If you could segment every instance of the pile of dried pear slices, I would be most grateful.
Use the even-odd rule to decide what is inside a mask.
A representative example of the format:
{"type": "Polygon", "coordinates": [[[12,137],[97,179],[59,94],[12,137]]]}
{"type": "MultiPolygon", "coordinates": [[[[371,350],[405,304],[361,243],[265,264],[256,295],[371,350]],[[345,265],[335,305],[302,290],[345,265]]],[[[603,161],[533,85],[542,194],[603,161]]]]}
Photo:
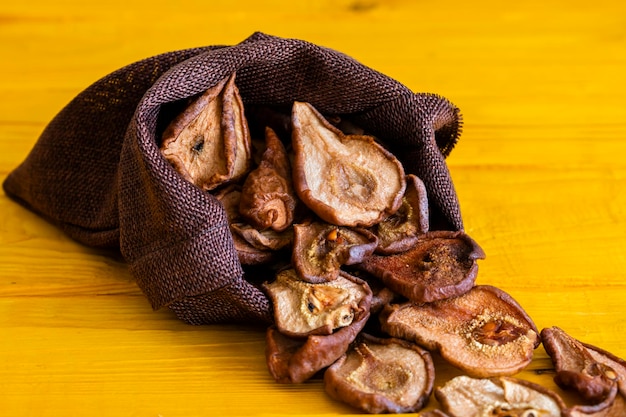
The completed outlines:
{"type": "MultiPolygon", "coordinates": [[[[252,137],[234,74],[189,103],[162,134],[161,153],[185,179],[218,198],[226,210],[239,259],[245,267],[264,267],[276,275],[261,286],[272,302],[275,322],[267,331],[266,362],[271,375],[279,383],[300,383],[322,373],[326,391],[331,397],[369,413],[404,413],[422,410],[433,392],[442,408],[429,414],[442,416],[626,416],[626,362],[604,351],[577,341],[556,327],[539,331],[520,305],[503,290],[487,285],[476,285],[477,261],[485,256],[480,246],[463,231],[429,231],[427,189],[418,177],[406,174],[397,158],[372,137],[343,120],[324,116],[308,103],[294,102],[290,114],[270,113],[285,126],[284,133],[265,126],[262,140],[252,137]],[[555,365],[558,385],[580,392],[581,404],[569,408],[557,394],[535,384],[511,377],[529,364],[534,351],[542,341],[555,365]],[[434,368],[431,351],[466,373],[434,389],[434,368]]],[[[264,112],[253,115],[262,119],[264,112]]]]}

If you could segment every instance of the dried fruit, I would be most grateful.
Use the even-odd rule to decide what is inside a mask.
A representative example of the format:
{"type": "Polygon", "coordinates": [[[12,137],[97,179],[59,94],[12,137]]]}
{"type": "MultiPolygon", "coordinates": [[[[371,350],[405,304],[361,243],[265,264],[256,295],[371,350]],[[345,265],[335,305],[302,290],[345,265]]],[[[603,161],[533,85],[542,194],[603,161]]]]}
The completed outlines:
{"type": "Polygon", "coordinates": [[[306,282],[299,277],[294,269],[287,269],[278,273],[274,282],[263,284],[273,303],[276,326],[281,333],[291,336],[301,337],[313,334],[330,334],[339,328],[349,326],[357,316],[365,311],[369,312],[372,294],[367,284],[360,279],[343,272],[338,278],[330,282],[314,284],[306,282]]]}
{"type": "Polygon", "coordinates": [[[341,227],[320,222],[310,222],[294,225],[294,247],[292,253],[292,261],[296,270],[303,279],[309,282],[316,283],[334,280],[339,274],[341,265],[350,265],[361,262],[365,258],[373,253],[377,244],[377,237],[365,229],[341,227]]]}
{"type": "Polygon", "coordinates": [[[506,417],[546,417],[550,416],[560,417],[565,409],[565,405],[560,397],[552,391],[531,382],[513,378],[505,377],[490,379],[477,379],[465,376],[459,376],[454,378],[441,387],[435,388],[435,396],[441,405],[443,410],[452,417],[489,417],[493,416],[506,417]]]}
{"type": "Polygon", "coordinates": [[[411,343],[397,339],[380,339],[363,333],[348,352],[326,370],[324,377],[325,390],[333,398],[370,413],[397,413],[414,412],[424,407],[432,391],[434,380],[434,365],[428,352],[411,343]]]}
{"type": "Polygon", "coordinates": [[[292,109],[292,141],[294,153],[293,175],[296,192],[302,201],[321,218],[327,222],[342,226],[370,226],[396,211],[399,207],[406,187],[404,170],[397,158],[381,146],[371,136],[346,135],[332,125],[308,103],[295,102],[292,109]]]}
{"type": "Polygon", "coordinates": [[[277,256],[277,251],[266,249],[260,249],[247,242],[236,230],[237,224],[241,222],[239,211],[239,205],[241,194],[241,188],[237,185],[231,184],[217,191],[215,196],[222,204],[227,214],[234,244],[240,263],[244,265],[256,265],[265,264],[276,260],[277,256]]]}
{"type": "Polygon", "coordinates": [[[245,223],[231,223],[231,230],[252,246],[260,250],[272,250],[274,251],[289,247],[293,241],[293,231],[290,229],[281,232],[277,232],[270,229],[266,230],[259,230],[245,223]]]}
{"type": "Polygon", "coordinates": [[[414,302],[430,302],[461,295],[471,289],[476,279],[478,268],[476,260],[484,258],[484,253],[475,241],[463,232],[433,231],[420,235],[413,248],[405,252],[392,255],[373,255],[365,259],[358,267],[381,279],[390,289],[414,302]]]}
{"type": "Polygon", "coordinates": [[[551,358],[556,368],[555,382],[562,388],[575,390],[585,400],[594,403],[599,403],[604,401],[610,393],[613,386],[617,384],[618,374],[613,368],[595,360],[591,353],[582,343],[575,339],[558,327],[552,327],[541,330],[541,337],[546,351],[551,358]]]}
{"type": "Polygon", "coordinates": [[[576,405],[567,410],[565,414],[568,417],[622,417],[626,415],[626,398],[617,388],[614,384],[613,388],[604,401],[600,403],[591,405],[576,405]]]}
{"type": "Polygon", "coordinates": [[[266,334],[266,360],[269,372],[278,383],[300,383],[309,379],[319,371],[329,366],[344,354],[365,325],[370,315],[365,305],[361,310],[357,311],[351,323],[328,335],[310,335],[305,339],[290,337],[281,333],[276,326],[269,327],[266,334]]]}
{"type": "Polygon", "coordinates": [[[539,336],[535,325],[517,302],[503,291],[491,286],[484,285],[473,288],[462,296],[426,304],[407,303],[387,306],[381,314],[381,328],[392,336],[416,342],[427,349],[439,351],[445,360],[472,376],[485,377],[515,374],[529,364],[532,359],[533,351],[539,344],[539,336]]]}
{"type": "Polygon", "coordinates": [[[251,153],[250,136],[242,101],[235,83],[235,73],[221,81],[198,98],[170,123],[164,132],[161,149],[163,155],[185,179],[205,190],[211,190],[224,183],[241,178],[250,169],[251,153]]]}
{"type": "Polygon", "coordinates": [[[245,220],[258,230],[270,229],[280,232],[285,230],[292,225],[296,206],[296,197],[293,189],[290,163],[284,146],[273,130],[268,127],[265,132],[266,148],[262,155],[259,166],[249,173],[243,185],[240,206],[240,212],[245,220]]]}
{"type": "Polygon", "coordinates": [[[406,189],[400,208],[393,214],[389,216],[374,226],[374,230],[379,242],[376,251],[382,254],[390,254],[404,252],[414,246],[418,239],[419,235],[426,233],[429,229],[429,216],[427,192],[424,183],[416,176],[411,174],[406,176],[406,189]]]}

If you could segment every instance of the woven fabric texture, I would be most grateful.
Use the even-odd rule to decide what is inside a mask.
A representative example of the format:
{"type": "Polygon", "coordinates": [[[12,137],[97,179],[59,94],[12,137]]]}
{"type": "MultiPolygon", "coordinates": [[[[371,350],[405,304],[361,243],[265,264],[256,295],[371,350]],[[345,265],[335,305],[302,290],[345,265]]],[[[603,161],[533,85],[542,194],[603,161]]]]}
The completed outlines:
{"type": "Polygon", "coordinates": [[[159,148],[160,133],[188,98],[198,95],[234,72],[245,106],[288,106],[295,101],[309,102],[322,113],[345,116],[385,142],[404,164],[406,172],[418,175],[426,185],[431,206],[431,228],[461,230],[463,226],[457,198],[445,161],[459,137],[461,121],[458,108],[444,98],[434,94],[414,93],[400,83],[339,52],[304,41],[256,33],[237,45],[204,47],[167,53],[143,60],[118,70],[93,84],[71,101],[49,124],[24,162],[9,174],[3,185],[7,195],[57,225],[78,242],[94,247],[119,249],[137,282],[155,309],[167,306],[181,319],[196,324],[227,322],[272,322],[271,305],[262,291],[247,278],[235,252],[224,208],[212,195],[185,181],[161,155],[159,148]]]}

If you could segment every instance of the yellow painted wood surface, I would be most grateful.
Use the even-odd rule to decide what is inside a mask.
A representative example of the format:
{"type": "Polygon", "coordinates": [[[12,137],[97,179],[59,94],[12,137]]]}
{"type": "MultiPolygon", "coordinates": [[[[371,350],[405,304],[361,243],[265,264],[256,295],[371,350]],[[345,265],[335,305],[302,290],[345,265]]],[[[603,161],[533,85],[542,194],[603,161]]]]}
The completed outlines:
{"type": "MultiPolygon", "coordinates": [[[[483,246],[488,258],[481,262],[478,283],[496,285],[513,295],[533,318],[539,328],[556,325],[578,338],[626,358],[626,5],[623,1],[437,2],[394,0],[186,2],[118,0],[103,2],[33,0],[0,4],[0,180],[24,159],[48,121],[75,95],[99,78],[124,65],[155,54],[195,46],[237,43],[256,31],[303,39],[337,49],[421,92],[440,93],[460,107],[464,117],[464,134],[448,161],[459,197],[467,231],[483,246]]],[[[0,416],[208,416],[345,415],[359,412],[326,397],[319,379],[295,386],[274,384],[265,367],[263,330],[238,326],[187,326],[167,311],[153,312],[122,262],[71,241],[56,228],[9,200],[0,193],[0,416]]],[[[549,358],[540,346],[531,365],[518,376],[553,387],[549,358]]],[[[437,383],[443,383],[458,372],[439,361],[437,383]]]]}

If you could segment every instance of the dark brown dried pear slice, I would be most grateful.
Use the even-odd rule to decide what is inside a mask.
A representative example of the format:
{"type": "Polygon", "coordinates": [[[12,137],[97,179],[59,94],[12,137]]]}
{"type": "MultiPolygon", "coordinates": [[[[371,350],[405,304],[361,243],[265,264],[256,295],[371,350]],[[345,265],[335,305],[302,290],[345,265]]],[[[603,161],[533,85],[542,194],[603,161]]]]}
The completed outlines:
{"type": "Polygon", "coordinates": [[[371,136],[345,135],[332,125],[315,109],[308,103],[295,102],[292,109],[292,141],[294,153],[294,162],[293,166],[294,186],[299,197],[311,210],[328,223],[343,226],[370,226],[396,211],[400,206],[406,185],[404,170],[397,158],[381,146],[371,136]]]}
{"type": "Polygon", "coordinates": [[[416,345],[403,340],[391,338],[381,339],[362,333],[350,350],[326,370],[324,374],[325,390],[331,397],[368,413],[401,413],[416,412],[425,406],[433,389],[435,372],[430,354],[416,345]]]}
{"type": "MultiPolygon", "coordinates": [[[[554,380],[561,388],[574,390],[586,401],[593,403],[599,403],[604,401],[617,383],[620,376],[614,368],[596,360],[588,348],[558,327],[544,328],[540,333],[545,350],[551,358],[556,370],[554,380]]],[[[618,365],[614,361],[613,366],[618,365]]]]}
{"type": "Polygon", "coordinates": [[[269,229],[279,232],[283,231],[292,225],[296,206],[296,197],[292,182],[290,163],[284,146],[274,131],[268,127],[265,133],[266,147],[259,165],[248,174],[242,188],[242,195],[240,205],[240,212],[250,225],[260,230],[269,229]]]}
{"type": "Polygon", "coordinates": [[[420,235],[414,247],[405,252],[391,255],[373,255],[367,258],[357,266],[382,280],[390,289],[414,302],[430,302],[461,295],[471,289],[477,276],[478,266],[475,260],[484,258],[484,253],[478,244],[466,234],[460,231],[433,231],[420,235]]]}
{"type": "Polygon", "coordinates": [[[221,81],[198,98],[170,123],[164,132],[161,148],[162,154],[184,178],[205,190],[212,190],[223,183],[241,178],[249,170],[251,161],[251,144],[249,130],[244,113],[244,107],[235,82],[235,73],[221,81]]]}
{"type": "Polygon", "coordinates": [[[452,379],[442,386],[435,389],[435,396],[444,411],[452,417],[489,417],[493,416],[508,417],[561,417],[566,407],[562,399],[555,393],[535,383],[519,379],[507,377],[477,379],[466,376],[459,376],[452,379]]]}
{"type": "Polygon", "coordinates": [[[229,184],[214,194],[218,201],[220,201],[224,207],[228,217],[232,238],[240,263],[244,265],[259,265],[268,263],[277,259],[277,252],[272,250],[263,249],[259,249],[253,246],[241,237],[235,230],[233,226],[241,221],[239,210],[239,205],[241,194],[241,187],[235,184],[229,184]]]}
{"type": "Polygon", "coordinates": [[[294,269],[287,269],[277,273],[276,278],[273,282],[264,284],[265,289],[271,299],[274,310],[275,324],[280,332],[290,336],[301,337],[313,334],[330,334],[339,328],[349,326],[359,314],[365,311],[369,312],[372,295],[368,285],[362,280],[342,271],[338,278],[330,282],[313,284],[303,280],[294,269]]]}
{"type": "Polygon", "coordinates": [[[530,318],[513,298],[502,290],[491,286],[481,285],[474,288],[462,296],[425,304],[406,303],[387,306],[380,315],[381,328],[391,336],[413,341],[430,350],[440,352],[442,358],[471,376],[482,377],[512,375],[521,370],[531,362],[534,350],[540,342],[537,328],[530,318]]]}
{"type": "Polygon", "coordinates": [[[319,371],[331,365],[346,352],[351,344],[364,327],[370,315],[368,306],[363,305],[363,309],[356,312],[353,320],[348,326],[343,327],[328,335],[310,335],[305,339],[290,337],[281,333],[274,325],[268,328],[266,335],[266,362],[271,375],[278,383],[300,383],[309,379],[319,371]]]}
{"type": "Polygon", "coordinates": [[[292,262],[299,275],[305,280],[312,283],[331,281],[338,278],[341,265],[350,265],[361,262],[365,258],[373,253],[377,245],[377,238],[366,229],[341,227],[320,222],[310,222],[294,225],[294,245],[292,253],[292,262]]]}
{"type": "Polygon", "coordinates": [[[626,416],[626,397],[618,390],[616,385],[614,385],[612,390],[604,401],[598,404],[586,405],[576,405],[567,410],[565,414],[568,417],[621,417],[626,416]]]}
{"type": "Polygon", "coordinates": [[[406,176],[406,190],[400,208],[393,214],[384,219],[374,227],[375,233],[379,240],[378,246],[376,252],[383,254],[390,254],[404,252],[414,246],[420,235],[429,231],[429,216],[427,192],[424,183],[415,175],[410,174],[406,176]]]}

